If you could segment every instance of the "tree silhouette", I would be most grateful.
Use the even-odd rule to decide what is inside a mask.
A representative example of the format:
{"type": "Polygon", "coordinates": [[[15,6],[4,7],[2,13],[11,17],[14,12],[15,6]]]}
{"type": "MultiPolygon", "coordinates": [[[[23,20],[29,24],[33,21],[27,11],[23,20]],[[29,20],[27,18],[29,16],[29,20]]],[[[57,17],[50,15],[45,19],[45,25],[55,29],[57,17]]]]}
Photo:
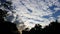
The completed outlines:
{"type": "Polygon", "coordinates": [[[48,25],[50,26],[47,26],[44,28],[45,32],[52,32],[50,33],[55,32],[53,33],[57,32],[60,32],[60,23],[57,22],[57,19],[56,22],[52,22],[48,25]]]}
{"type": "MultiPolygon", "coordinates": [[[[6,10],[4,10],[10,8],[9,6],[11,5],[9,1],[8,3],[7,1],[3,3],[2,2],[0,6],[1,8],[3,5],[5,9],[4,9],[0,9],[0,34],[20,34],[16,26],[16,24],[9,22],[4,20],[4,16],[5,18],[8,11],[6,10]],[[9,5],[8,6],[8,4],[9,4],[9,5]]],[[[9,10],[10,10],[11,9],[9,9],[9,10]]],[[[1,2],[1,0],[0,1],[1,2]]]]}
{"type": "Polygon", "coordinates": [[[18,29],[17,29],[16,24],[7,21],[4,21],[4,18],[3,18],[7,12],[4,11],[0,9],[0,34],[2,33],[2,34],[5,33],[5,34],[9,34],[10,33],[10,34],[19,34],[19,32],[18,29]],[[2,33],[2,32],[4,32],[2,33]]]}
{"type": "Polygon", "coordinates": [[[21,32],[23,33],[21,34],[29,34],[29,33],[28,29],[30,28],[27,28],[21,32]]]}
{"type": "Polygon", "coordinates": [[[1,9],[0,10],[0,21],[4,21],[3,17],[5,17],[7,13],[8,12],[6,12],[1,9]]]}
{"type": "Polygon", "coordinates": [[[60,34],[60,23],[56,20],[55,22],[51,22],[48,26],[44,26],[46,27],[42,29],[41,26],[42,25],[37,24],[34,26],[36,27],[33,27],[30,31],[25,31],[22,33],[26,34],[28,32],[28,34],[45,34],[49,33],[47,34],[52,33],[50,34],[55,33],[59,33],[60,34]]]}
{"type": "Polygon", "coordinates": [[[37,24],[36,23],[35,27],[34,27],[29,31],[27,31],[23,30],[22,33],[25,34],[37,34],[42,32],[42,30],[41,25],[37,24]]]}

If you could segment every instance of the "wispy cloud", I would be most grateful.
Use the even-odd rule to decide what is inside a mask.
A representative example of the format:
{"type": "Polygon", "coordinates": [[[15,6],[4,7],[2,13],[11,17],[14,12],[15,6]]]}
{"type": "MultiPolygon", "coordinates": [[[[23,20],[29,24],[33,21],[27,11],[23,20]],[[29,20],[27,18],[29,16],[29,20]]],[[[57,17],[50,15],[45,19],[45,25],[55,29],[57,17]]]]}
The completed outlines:
{"type": "MultiPolygon", "coordinates": [[[[55,13],[51,11],[54,10],[56,11],[60,9],[59,8],[55,8],[51,10],[52,9],[48,8],[54,5],[58,7],[60,7],[60,2],[59,4],[58,0],[12,0],[13,4],[12,5],[14,9],[12,10],[17,13],[14,14],[19,16],[18,17],[17,20],[18,18],[20,22],[21,19],[24,23],[24,25],[27,25],[25,26],[30,28],[35,26],[33,25],[36,24],[41,24],[43,26],[48,25],[51,21],[55,21],[55,19],[56,18],[52,17],[52,13],[53,14],[55,13]],[[49,18],[48,19],[43,17],[44,16],[48,16],[49,18]]],[[[14,17],[15,18],[18,16],[14,17]]]]}
{"type": "Polygon", "coordinates": [[[57,21],[58,19],[59,24],[60,22],[60,15],[59,15],[57,21]]]}

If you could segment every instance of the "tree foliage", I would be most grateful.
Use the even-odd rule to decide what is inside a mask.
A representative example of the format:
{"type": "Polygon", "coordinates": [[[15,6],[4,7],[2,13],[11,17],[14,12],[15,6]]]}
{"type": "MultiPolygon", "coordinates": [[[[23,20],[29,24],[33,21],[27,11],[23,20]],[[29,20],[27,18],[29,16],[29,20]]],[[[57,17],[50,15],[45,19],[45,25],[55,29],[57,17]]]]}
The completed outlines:
{"type": "Polygon", "coordinates": [[[8,11],[6,10],[11,10],[11,2],[7,1],[4,1],[0,0],[0,34],[20,34],[16,26],[17,25],[8,21],[5,21],[4,18],[4,16],[5,18],[8,11]],[[2,2],[3,2],[3,3],[2,4],[2,2]]]}
{"type": "Polygon", "coordinates": [[[29,31],[23,31],[22,30],[23,34],[43,34],[52,33],[50,34],[55,33],[59,33],[60,34],[60,23],[56,21],[57,22],[52,22],[47,26],[44,27],[46,28],[41,28],[41,25],[37,24],[36,24],[34,28],[33,28],[29,31]]]}

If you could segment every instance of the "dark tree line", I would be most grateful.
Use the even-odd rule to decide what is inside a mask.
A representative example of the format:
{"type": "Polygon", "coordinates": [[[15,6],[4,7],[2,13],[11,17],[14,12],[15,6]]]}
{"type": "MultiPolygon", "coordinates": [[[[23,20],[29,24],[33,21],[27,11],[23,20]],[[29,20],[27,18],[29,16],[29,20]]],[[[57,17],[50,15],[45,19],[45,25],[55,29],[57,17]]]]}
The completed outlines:
{"type": "Polygon", "coordinates": [[[53,34],[51,33],[55,34],[53,33],[59,33],[60,34],[60,23],[56,21],[57,22],[52,22],[47,26],[46,26],[43,28],[40,27],[42,26],[38,24],[34,25],[36,26],[34,27],[29,31],[27,31],[23,30],[22,33],[23,34],[48,34],[46,33],[51,34],[49,33],[53,34]]]}
{"type": "Polygon", "coordinates": [[[6,10],[12,10],[11,6],[11,2],[9,1],[4,0],[0,0],[0,34],[20,34],[16,26],[17,25],[8,21],[5,21],[4,18],[5,17],[7,16],[7,12],[9,11],[6,10]]]}
{"type": "Polygon", "coordinates": [[[5,10],[0,9],[0,34],[19,34],[19,32],[16,26],[16,24],[6,21],[5,21],[3,17],[5,17],[7,12],[5,12],[5,10]]]}

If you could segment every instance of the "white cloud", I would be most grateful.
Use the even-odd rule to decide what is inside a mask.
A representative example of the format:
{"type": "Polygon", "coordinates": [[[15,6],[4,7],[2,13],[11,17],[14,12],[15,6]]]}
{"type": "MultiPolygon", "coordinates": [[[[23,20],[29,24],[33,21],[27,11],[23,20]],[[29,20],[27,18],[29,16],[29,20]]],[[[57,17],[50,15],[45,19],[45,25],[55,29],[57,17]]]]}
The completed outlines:
{"type": "MultiPolygon", "coordinates": [[[[45,25],[48,25],[51,21],[55,21],[55,18],[54,17],[49,17],[48,19],[47,18],[43,18],[43,16],[51,16],[54,13],[49,9],[50,6],[52,6],[52,5],[57,5],[57,3],[58,1],[57,0],[45,0],[45,2],[43,0],[12,0],[13,3],[12,5],[14,9],[13,11],[17,13],[15,15],[18,15],[19,17],[17,18],[19,21],[22,20],[26,26],[26,27],[29,27],[29,28],[34,27],[35,24],[41,24],[44,27],[45,25]],[[32,11],[31,13],[27,9],[31,9],[32,11]],[[21,3],[21,2],[23,2],[21,3]],[[31,22],[33,22],[31,23],[31,22]],[[32,24],[33,23],[33,24],[32,24]]],[[[57,8],[54,9],[59,10],[57,8]]],[[[16,18],[17,16],[15,17],[16,18]]]]}
{"type": "Polygon", "coordinates": [[[54,8],[55,12],[56,11],[60,10],[60,8],[54,8]]]}
{"type": "Polygon", "coordinates": [[[59,15],[57,21],[58,19],[59,24],[60,22],[60,15],[59,15]]]}

